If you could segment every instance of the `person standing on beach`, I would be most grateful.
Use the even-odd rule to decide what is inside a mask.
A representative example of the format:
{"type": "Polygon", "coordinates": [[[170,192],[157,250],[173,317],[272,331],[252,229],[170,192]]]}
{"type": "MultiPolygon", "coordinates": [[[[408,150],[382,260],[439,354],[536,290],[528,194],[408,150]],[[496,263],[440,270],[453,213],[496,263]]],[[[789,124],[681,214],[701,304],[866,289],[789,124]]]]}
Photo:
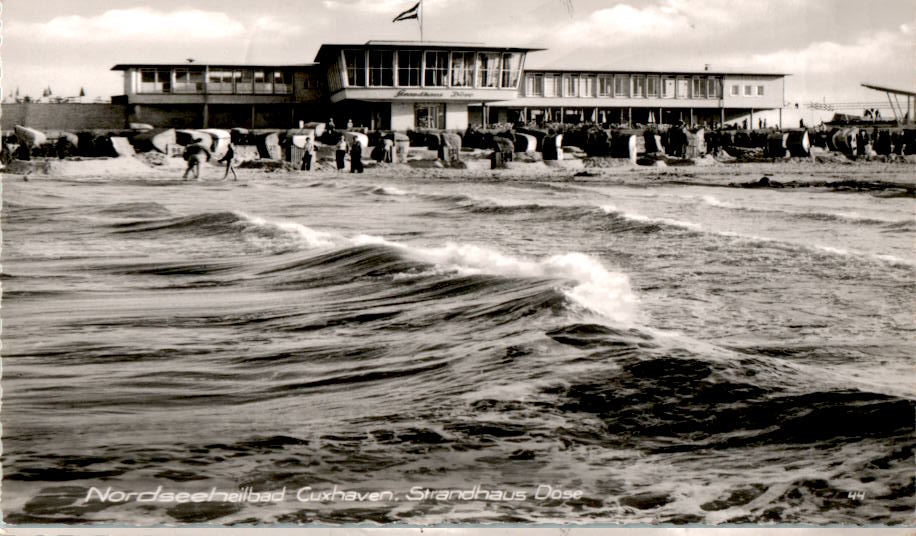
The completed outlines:
{"type": "Polygon", "coordinates": [[[307,137],[305,142],[304,153],[302,161],[301,170],[310,171],[314,153],[314,145],[311,137],[307,137]]]}
{"type": "Polygon", "coordinates": [[[360,141],[356,139],[351,150],[351,173],[363,173],[362,154],[362,145],[360,141]]]}
{"type": "Polygon", "coordinates": [[[234,147],[231,142],[228,146],[226,154],[221,159],[217,161],[221,163],[226,162],[226,169],[222,180],[227,180],[230,170],[233,176],[233,180],[237,180],[237,175],[235,171],[233,166],[234,154],[234,147]]]}
{"type": "Polygon", "coordinates": [[[339,140],[336,146],[336,158],[337,168],[338,172],[344,171],[345,167],[345,159],[349,149],[349,145],[348,144],[345,136],[341,135],[339,140]]]}

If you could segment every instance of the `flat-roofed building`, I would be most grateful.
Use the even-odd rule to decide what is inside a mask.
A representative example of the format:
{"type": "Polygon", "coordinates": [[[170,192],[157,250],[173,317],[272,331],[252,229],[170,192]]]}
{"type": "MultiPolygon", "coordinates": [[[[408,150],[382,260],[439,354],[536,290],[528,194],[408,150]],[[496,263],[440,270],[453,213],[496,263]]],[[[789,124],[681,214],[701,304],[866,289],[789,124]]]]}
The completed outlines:
{"type": "Polygon", "coordinates": [[[327,95],[337,124],[353,121],[354,125],[378,129],[405,130],[415,128],[465,129],[471,123],[486,123],[485,106],[490,103],[517,98],[526,55],[533,48],[501,47],[470,43],[444,43],[413,41],[370,41],[363,44],[326,44],[321,46],[315,58],[323,70],[327,85],[327,95]]]}
{"type": "Polygon", "coordinates": [[[299,120],[312,120],[318,112],[320,97],[320,70],[316,64],[287,65],[221,64],[202,64],[197,62],[178,64],[117,64],[111,70],[124,71],[124,94],[112,100],[128,105],[129,121],[164,126],[195,128],[204,127],[227,128],[234,127],[257,128],[294,126],[299,120]]]}
{"type": "Polygon", "coordinates": [[[672,123],[676,122],[717,124],[748,115],[761,110],[781,108],[784,101],[784,74],[707,72],[578,70],[527,69],[517,94],[512,100],[491,104],[491,117],[495,116],[501,122],[535,121],[556,122],[584,122],[629,124],[672,123]]]}

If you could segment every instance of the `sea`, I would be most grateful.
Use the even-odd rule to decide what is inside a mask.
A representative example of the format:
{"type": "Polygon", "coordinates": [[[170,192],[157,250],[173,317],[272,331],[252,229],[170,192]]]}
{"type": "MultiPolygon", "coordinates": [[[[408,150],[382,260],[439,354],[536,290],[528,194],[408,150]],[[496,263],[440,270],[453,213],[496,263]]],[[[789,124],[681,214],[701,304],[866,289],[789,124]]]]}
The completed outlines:
{"type": "Polygon", "coordinates": [[[914,199],[818,188],[752,189],[684,184],[634,175],[613,181],[565,176],[523,179],[302,173],[245,174],[240,181],[185,181],[128,176],[72,179],[5,177],[2,216],[2,519],[9,524],[215,525],[645,524],[907,524],[914,519],[914,309],[916,265],[914,199]]]}

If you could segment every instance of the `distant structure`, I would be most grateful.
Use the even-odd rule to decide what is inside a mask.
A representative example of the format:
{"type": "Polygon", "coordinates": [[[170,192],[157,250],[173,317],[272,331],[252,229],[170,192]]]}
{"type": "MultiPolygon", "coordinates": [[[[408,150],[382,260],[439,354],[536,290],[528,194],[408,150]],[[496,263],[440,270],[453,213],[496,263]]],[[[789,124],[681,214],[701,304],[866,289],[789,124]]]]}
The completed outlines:
{"type": "Polygon", "coordinates": [[[914,112],[916,112],[916,92],[863,83],[862,86],[873,90],[885,92],[889,103],[897,121],[900,124],[914,124],[914,112]],[[906,111],[904,112],[903,107],[898,100],[901,95],[906,99],[906,111]]]}
{"type": "Polygon", "coordinates": [[[536,122],[646,124],[658,123],[721,124],[749,115],[753,125],[755,112],[783,108],[785,73],[570,69],[525,69],[527,54],[544,49],[426,41],[371,41],[360,44],[323,44],[311,63],[278,65],[183,63],[132,63],[115,65],[111,70],[124,71],[124,94],[111,98],[114,103],[126,105],[128,121],[187,128],[240,126],[248,128],[289,127],[304,121],[326,121],[378,129],[404,130],[413,128],[464,129],[473,124],[536,122]]]}

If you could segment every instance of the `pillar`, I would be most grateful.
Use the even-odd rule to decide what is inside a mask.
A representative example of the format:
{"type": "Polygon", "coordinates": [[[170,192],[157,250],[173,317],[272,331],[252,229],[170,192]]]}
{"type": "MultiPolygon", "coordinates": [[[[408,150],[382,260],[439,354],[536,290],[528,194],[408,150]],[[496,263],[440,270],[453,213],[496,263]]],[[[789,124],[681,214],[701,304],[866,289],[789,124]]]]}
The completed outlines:
{"type": "Polygon", "coordinates": [[[560,123],[563,124],[565,123],[565,107],[561,107],[560,110],[560,123]]]}
{"type": "Polygon", "coordinates": [[[632,128],[633,124],[632,123],[632,107],[628,107],[628,117],[627,119],[629,128],[632,128]]]}
{"type": "Polygon", "coordinates": [[[783,122],[782,115],[782,107],[780,107],[779,110],[778,123],[779,121],[779,129],[781,130],[783,127],[782,120],[783,122]]]}
{"type": "Polygon", "coordinates": [[[749,125],[751,130],[755,129],[754,128],[754,111],[752,108],[750,111],[750,121],[749,125]]]}
{"type": "Polygon", "coordinates": [[[209,111],[208,104],[204,102],[202,112],[202,128],[208,128],[209,126],[209,111]]]}
{"type": "Polygon", "coordinates": [[[694,125],[694,111],[692,107],[689,110],[689,123],[690,127],[693,127],[694,125]]]}
{"type": "Polygon", "coordinates": [[[253,129],[255,128],[255,105],[251,105],[251,124],[250,128],[253,129]]]}

